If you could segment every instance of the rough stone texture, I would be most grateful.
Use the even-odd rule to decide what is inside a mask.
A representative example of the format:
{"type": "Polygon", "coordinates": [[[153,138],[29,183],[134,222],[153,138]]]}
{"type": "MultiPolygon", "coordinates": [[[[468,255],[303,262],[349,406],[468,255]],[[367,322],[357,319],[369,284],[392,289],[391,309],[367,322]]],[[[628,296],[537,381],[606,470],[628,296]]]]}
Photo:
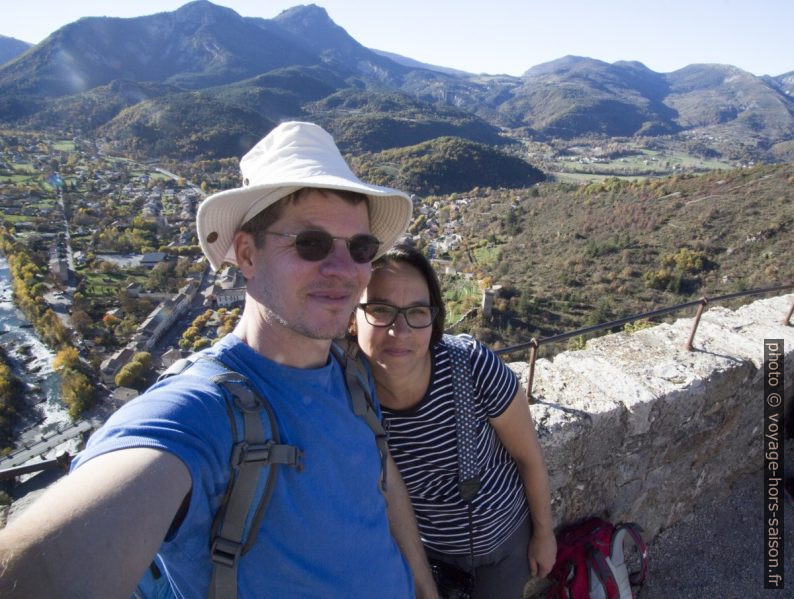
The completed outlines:
{"type": "MultiPolygon", "coordinates": [[[[734,311],[717,305],[703,313],[691,352],[684,349],[694,319],[687,318],[629,334],[619,333],[591,340],[584,350],[558,354],[552,361],[543,359],[536,362],[531,411],[548,466],[552,490],[552,504],[556,525],[599,513],[615,521],[635,521],[642,526],[648,539],[690,514],[700,505],[724,496],[739,476],[762,469],[763,369],[763,339],[784,338],[786,364],[784,400],[790,405],[794,383],[794,327],[781,324],[794,298],[794,294],[755,301],[734,311]]],[[[527,364],[510,364],[526,386],[527,364]]]]}

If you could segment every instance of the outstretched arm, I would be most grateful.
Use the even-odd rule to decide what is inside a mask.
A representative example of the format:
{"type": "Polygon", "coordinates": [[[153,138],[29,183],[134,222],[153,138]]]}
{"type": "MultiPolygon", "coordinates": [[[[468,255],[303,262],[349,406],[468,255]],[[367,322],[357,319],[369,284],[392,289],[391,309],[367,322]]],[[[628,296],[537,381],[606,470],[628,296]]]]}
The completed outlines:
{"type": "Polygon", "coordinates": [[[178,458],[166,452],[148,448],[129,448],[108,453],[90,460],[47,490],[41,497],[0,532],[0,596],[26,598],[34,597],[129,598],[163,540],[174,517],[192,485],[188,469],[178,458]]]}
{"type": "Polygon", "coordinates": [[[528,557],[532,576],[545,577],[553,567],[556,559],[556,540],[554,535],[550,501],[550,488],[548,474],[532,420],[524,390],[520,386],[508,408],[496,418],[490,421],[502,443],[515,461],[522,481],[529,506],[533,525],[532,536],[528,550],[528,557]]]}
{"type": "Polygon", "coordinates": [[[388,507],[388,515],[391,532],[413,573],[417,599],[436,599],[438,595],[421,540],[407,489],[390,454],[387,460],[387,489],[386,496],[388,507]]]}

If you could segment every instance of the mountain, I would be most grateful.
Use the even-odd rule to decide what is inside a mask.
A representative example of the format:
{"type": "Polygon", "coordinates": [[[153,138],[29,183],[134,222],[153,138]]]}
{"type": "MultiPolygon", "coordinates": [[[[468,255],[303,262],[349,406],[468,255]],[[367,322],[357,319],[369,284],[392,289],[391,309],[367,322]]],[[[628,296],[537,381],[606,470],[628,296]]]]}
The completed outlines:
{"type": "Polygon", "coordinates": [[[135,82],[123,80],[115,80],[109,84],[96,87],[86,92],[49,101],[47,107],[30,116],[26,123],[35,128],[64,128],[74,131],[88,131],[93,130],[110,121],[126,108],[151,99],[182,92],[179,88],[170,85],[148,82],[135,82]]]}
{"type": "Polygon", "coordinates": [[[370,77],[375,80],[394,85],[399,83],[400,78],[408,69],[389,59],[364,47],[349,35],[345,30],[334,23],[323,8],[312,4],[307,6],[298,6],[285,10],[276,17],[273,22],[302,41],[303,47],[321,59],[323,63],[354,73],[370,77]]]}
{"type": "Polygon", "coordinates": [[[561,59],[533,67],[521,77],[521,85],[512,90],[512,97],[501,104],[497,109],[508,117],[513,126],[527,126],[544,135],[565,138],[577,137],[585,131],[611,136],[654,135],[674,132],[680,128],[674,123],[675,112],[663,102],[670,88],[663,75],[654,72],[638,62],[618,62],[611,64],[588,58],[568,56],[561,59]]]}
{"type": "Polygon", "coordinates": [[[376,152],[389,148],[410,146],[439,137],[453,136],[491,145],[504,145],[508,141],[500,136],[497,128],[469,112],[452,107],[427,102],[405,93],[375,90],[359,90],[354,88],[342,90],[307,106],[312,115],[333,134],[341,149],[351,152],[376,152]]]}
{"type": "Polygon", "coordinates": [[[352,158],[351,165],[357,174],[367,180],[377,184],[412,190],[420,194],[448,194],[467,191],[480,186],[519,188],[528,187],[545,179],[543,173],[523,160],[485,145],[454,137],[441,137],[414,146],[387,150],[374,154],[365,154],[352,158]]]}
{"type": "Polygon", "coordinates": [[[29,49],[33,45],[26,42],[13,38],[0,35],[0,65],[10,61],[19,56],[29,49]]]}
{"type": "Polygon", "coordinates": [[[777,83],[782,91],[787,95],[794,98],[794,71],[793,71],[774,78],[777,83]]]}
{"type": "Polygon", "coordinates": [[[791,137],[794,132],[794,104],[791,97],[763,79],[729,65],[690,65],[665,76],[670,86],[665,103],[677,112],[676,122],[684,129],[720,127],[720,133],[732,132],[736,135],[746,135],[765,138],[778,138],[791,137]]]}
{"type": "Polygon", "coordinates": [[[58,126],[92,135],[123,134],[125,146],[141,154],[157,154],[151,127],[153,107],[168,112],[170,101],[182,109],[206,103],[223,123],[235,114],[244,120],[235,143],[215,133],[210,112],[198,111],[209,120],[184,119],[168,132],[178,136],[156,146],[170,155],[193,147],[215,157],[239,147],[264,125],[291,118],[311,119],[329,128],[348,152],[378,152],[392,148],[410,147],[448,135],[490,145],[503,145],[518,137],[550,143],[611,137],[673,140],[681,146],[696,144],[702,153],[776,160],[794,155],[794,73],[761,78],[728,65],[692,65],[671,73],[657,73],[638,62],[623,61],[612,63],[572,55],[528,69],[521,77],[466,73],[434,66],[362,46],[317,5],[294,6],[272,19],[250,18],[203,0],[195,0],[174,11],[129,19],[88,17],[65,26],[15,60],[0,66],[0,123],[25,127],[58,126]],[[220,145],[213,147],[191,141],[207,133],[220,145]]]}
{"type": "Polygon", "coordinates": [[[243,18],[231,10],[200,0],[188,4],[173,12],[129,19],[98,17],[83,18],[56,31],[29,53],[0,71],[0,89],[25,94],[56,97],[82,92],[118,79],[167,83],[187,89],[194,89],[238,81],[278,67],[314,64],[317,58],[299,47],[276,26],[265,20],[243,18]]]}
{"type": "Polygon", "coordinates": [[[156,155],[177,157],[186,156],[199,156],[214,158],[242,155],[276,125],[257,113],[218,102],[198,92],[184,92],[143,101],[123,110],[110,121],[98,129],[99,135],[114,142],[112,148],[134,154],[141,144],[148,144],[156,155]]]}
{"type": "Polygon", "coordinates": [[[431,71],[435,71],[449,75],[456,76],[461,76],[470,75],[467,72],[451,68],[425,63],[393,53],[381,50],[372,49],[372,51],[393,61],[404,66],[414,69],[426,69],[431,71]]]}

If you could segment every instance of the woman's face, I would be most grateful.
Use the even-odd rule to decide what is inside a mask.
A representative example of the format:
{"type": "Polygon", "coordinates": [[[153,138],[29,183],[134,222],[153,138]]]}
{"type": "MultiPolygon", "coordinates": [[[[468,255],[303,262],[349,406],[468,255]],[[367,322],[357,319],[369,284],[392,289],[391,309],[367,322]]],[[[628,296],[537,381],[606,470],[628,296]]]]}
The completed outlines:
{"type": "MultiPolygon", "coordinates": [[[[421,328],[412,328],[407,323],[404,314],[400,313],[392,325],[384,327],[377,327],[368,323],[363,310],[359,308],[355,312],[358,342],[362,350],[369,358],[376,373],[380,370],[385,371],[390,375],[409,375],[413,372],[417,374],[427,358],[432,330],[432,326],[421,328]]],[[[377,302],[403,308],[431,305],[428,287],[420,271],[408,264],[399,262],[388,264],[373,272],[371,279],[361,298],[362,303],[377,302]]]]}

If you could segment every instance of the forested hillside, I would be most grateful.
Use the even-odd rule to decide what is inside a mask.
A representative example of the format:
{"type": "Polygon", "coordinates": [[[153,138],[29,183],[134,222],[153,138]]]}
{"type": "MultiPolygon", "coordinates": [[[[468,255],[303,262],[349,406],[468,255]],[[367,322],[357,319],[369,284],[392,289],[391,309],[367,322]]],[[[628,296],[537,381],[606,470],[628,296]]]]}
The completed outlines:
{"type": "Polygon", "coordinates": [[[528,190],[478,190],[466,205],[451,208],[445,218],[459,218],[464,245],[449,254],[460,268],[476,274],[476,280],[502,285],[492,322],[471,322],[477,333],[506,344],[529,340],[533,336],[547,336],[706,296],[794,281],[794,262],[791,258],[794,236],[794,165],[787,164],[629,182],[613,179],[578,187],[565,184],[542,185],[528,190]]]}

